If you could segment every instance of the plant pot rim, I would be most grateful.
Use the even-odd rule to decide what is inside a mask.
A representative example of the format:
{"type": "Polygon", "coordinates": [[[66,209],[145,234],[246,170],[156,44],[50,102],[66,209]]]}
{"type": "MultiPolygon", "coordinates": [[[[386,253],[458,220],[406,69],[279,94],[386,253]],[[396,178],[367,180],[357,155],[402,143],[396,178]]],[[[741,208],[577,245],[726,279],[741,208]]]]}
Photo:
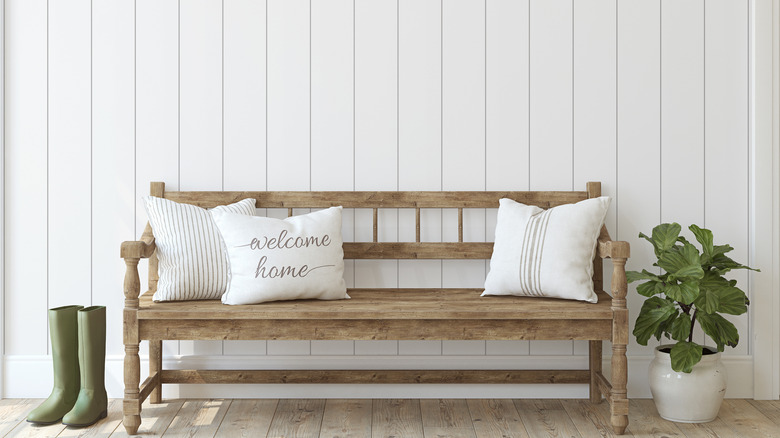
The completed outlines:
{"type": "MultiPolygon", "coordinates": [[[[708,346],[702,346],[709,351],[713,352],[713,354],[702,355],[700,363],[705,362],[710,362],[720,360],[721,356],[721,352],[718,352],[716,348],[708,346]]],[[[656,356],[665,361],[671,361],[671,357],[670,353],[664,352],[660,349],[667,348],[672,348],[676,344],[663,344],[654,348],[655,357],[656,356]]]]}

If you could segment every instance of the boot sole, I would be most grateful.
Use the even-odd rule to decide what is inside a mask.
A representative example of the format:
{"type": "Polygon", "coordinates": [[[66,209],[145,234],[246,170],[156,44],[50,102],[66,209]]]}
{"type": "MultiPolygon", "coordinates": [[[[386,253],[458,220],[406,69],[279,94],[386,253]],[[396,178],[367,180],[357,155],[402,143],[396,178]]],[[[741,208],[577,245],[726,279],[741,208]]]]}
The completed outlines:
{"type": "Polygon", "coordinates": [[[26,421],[34,425],[39,426],[44,426],[51,425],[59,423],[62,419],[62,418],[49,422],[45,422],[26,420],[26,421]]]}
{"type": "Polygon", "coordinates": [[[64,425],[71,427],[77,428],[81,428],[90,426],[107,417],[107,411],[103,411],[98,417],[98,418],[93,421],[89,423],[82,424],[62,423],[64,425]]]}

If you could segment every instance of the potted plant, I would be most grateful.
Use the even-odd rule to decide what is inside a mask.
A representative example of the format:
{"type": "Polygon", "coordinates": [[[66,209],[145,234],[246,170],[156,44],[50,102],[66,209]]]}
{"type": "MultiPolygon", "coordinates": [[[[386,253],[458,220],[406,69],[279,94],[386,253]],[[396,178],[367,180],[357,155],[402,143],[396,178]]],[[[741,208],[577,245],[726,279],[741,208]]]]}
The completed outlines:
{"type": "Polygon", "coordinates": [[[652,264],[664,272],[659,275],[646,270],[626,272],[628,282],[645,281],[637,286],[637,293],[647,297],[637,318],[633,333],[639,345],[647,345],[650,336],[660,340],[662,336],[677,342],[656,347],[654,360],[651,364],[649,379],[652,394],[659,414],[667,420],[682,422],[705,422],[715,420],[726,389],[726,372],[719,356],[726,346],[735,347],[739,340],[738,329],[721,314],[740,315],[746,312],[749,301],[745,293],[736,286],[736,280],[729,280],[723,276],[733,269],[753,269],[732,260],[725,254],[734,249],[729,245],[714,245],[712,231],[693,225],[689,227],[701,247],[701,252],[696,246],[680,235],[681,227],[678,223],[667,223],[655,226],[650,237],[640,232],[639,237],[646,239],[653,245],[657,262],[652,264]],[[701,345],[693,341],[694,326],[698,321],[704,333],[714,341],[716,348],[701,345]]]}

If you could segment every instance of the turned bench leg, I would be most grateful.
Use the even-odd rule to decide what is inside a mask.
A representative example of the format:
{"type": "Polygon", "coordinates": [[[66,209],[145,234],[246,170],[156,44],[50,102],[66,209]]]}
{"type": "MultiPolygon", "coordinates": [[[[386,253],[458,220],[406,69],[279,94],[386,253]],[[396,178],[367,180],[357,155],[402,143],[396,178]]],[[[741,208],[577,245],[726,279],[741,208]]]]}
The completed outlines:
{"type": "Polygon", "coordinates": [[[141,419],[140,415],[141,409],[139,385],[140,377],[140,370],[139,345],[125,345],[124,378],[125,388],[123,406],[123,424],[128,434],[132,435],[136,434],[141,423],[141,419]]]}
{"type": "MultiPolygon", "coordinates": [[[[162,368],[162,340],[149,340],[149,375],[152,376],[161,372],[162,368]]],[[[150,404],[157,404],[162,403],[162,394],[161,390],[162,388],[161,379],[158,378],[157,383],[150,394],[150,404]]]]}
{"type": "Polygon", "coordinates": [[[139,259],[130,257],[125,259],[127,267],[124,284],[125,304],[123,319],[123,342],[125,347],[124,370],[123,424],[128,434],[132,435],[136,434],[141,423],[141,407],[139,383],[140,379],[139,334],[137,312],[139,305],[139,298],[140,282],[137,269],[139,259]]]}
{"type": "Polygon", "coordinates": [[[612,351],[612,359],[611,363],[612,369],[612,382],[610,411],[611,415],[611,424],[615,433],[619,435],[623,434],[628,424],[628,402],[626,386],[627,382],[627,368],[626,345],[617,344],[613,344],[612,351]]]}
{"type": "Polygon", "coordinates": [[[589,343],[589,353],[590,375],[590,401],[593,403],[600,403],[602,399],[602,395],[597,382],[597,373],[602,371],[602,340],[591,340],[589,343]]]}
{"type": "MultiPolygon", "coordinates": [[[[611,404],[610,408],[611,418],[611,424],[616,434],[623,434],[628,424],[628,413],[627,380],[628,374],[626,352],[629,336],[628,311],[626,305],[626,298],[627,286],[625,270],[626,258],[613,256],[612,297],[613,324],[612,331],[611,387],[611,404]]],[[[628,248],[626,243],[623,253],[628,257],[628,248]]]]}

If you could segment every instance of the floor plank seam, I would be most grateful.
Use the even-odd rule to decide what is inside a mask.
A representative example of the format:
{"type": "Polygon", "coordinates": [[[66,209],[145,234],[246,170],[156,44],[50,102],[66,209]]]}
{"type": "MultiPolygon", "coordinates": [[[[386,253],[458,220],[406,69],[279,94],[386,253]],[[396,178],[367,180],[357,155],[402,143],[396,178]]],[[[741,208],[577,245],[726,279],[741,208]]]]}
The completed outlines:
{"type": "Polygon", "coordinates": [[[234,399],[229,399],[228,402],[228,406],[225,411],[225,413],[219,421],[219,424],[216,429],[214,433],[213,437],[216,437],[218,435],[219,431],[221,428],[224,421],[227,417],[231,407],[233,406],[234,399]]]}
{"type": "MultiPolygon", "coordinates": [[[[178,415],[185,403],[181,403],[173,416],[171,416],[171,419],[165,427],[165,428],[160,435],[161,437],[164,436],[167,432],[170,426],[178,415]]],[[[143,424],[143,414],[142,416],[142,426],[143,424]]]]}

